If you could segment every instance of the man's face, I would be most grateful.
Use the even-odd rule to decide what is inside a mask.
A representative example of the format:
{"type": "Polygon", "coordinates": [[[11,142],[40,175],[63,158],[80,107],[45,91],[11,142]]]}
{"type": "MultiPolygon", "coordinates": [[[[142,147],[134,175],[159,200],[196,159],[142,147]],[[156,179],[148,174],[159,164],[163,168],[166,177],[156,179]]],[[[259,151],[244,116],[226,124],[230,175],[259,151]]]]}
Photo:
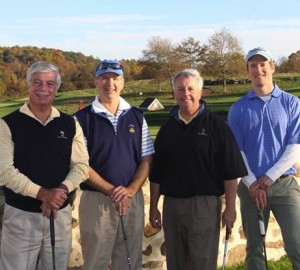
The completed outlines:
{"type": "Polygon", "coordinates": [[[199,101],[201,97],[201,92],[202,92],[199,87],[199,83],[196,78],[192,77],[188,77],[182,76],[177,79],[175,86],[174,84],[174,97],[181,110],[186,112],[195,113],[199,108],[199,101]]]}
{"type": "Polygon", "coordinates": [[[114,73],[106,73],[94,79],[95,85],[98,91],[100,100],[101,102],[105,102],[109,103],[118,100],[122,89],[123,89],[124,85],[124,81],[123,76],[120,76],[114,73]]]}
{"type": "Polygon", "coordinates": [[[33,74],[31,81],[28,86],[30,88],[28,89],[29,95],[29,102],[30,104],[41,105],[47,105],[52,106],[54,100],[57,92],[57,85],[56,74],[53,72],[38,72],[33,74]]]}
{"type": "Polygon", "coordinates": [[[247,64],[247,67],[248,75],[251,81],[254,88],[257,87],[261,87],[273,84],[273,74],[275,70],[275,66],[274,63],[267,60],[263,57],[259,55],[258,55],[251,57],[247,64]]]}

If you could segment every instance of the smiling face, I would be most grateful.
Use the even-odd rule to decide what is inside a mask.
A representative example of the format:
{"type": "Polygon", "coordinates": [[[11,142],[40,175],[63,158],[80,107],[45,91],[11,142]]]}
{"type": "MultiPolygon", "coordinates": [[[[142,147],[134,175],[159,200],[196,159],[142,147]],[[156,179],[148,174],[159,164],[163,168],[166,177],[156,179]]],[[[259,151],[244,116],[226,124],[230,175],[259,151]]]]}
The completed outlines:
{"type": "Polygon", "coordinates": [[[112,103],[117,102],[119,101],[120,93],[124,86],[124,81],[123,77],[111,72],[109,72],[95,78],[94,82],[99,94],[99,98],[101,103],[112,103]]]}
{"type": "Polygon", "coordinates": [[[57,92],[57,85],[56,74],[53,72],[37,72],[32,75],[32,76],[31,80],[28,85],[29,91],[28,89],[29,95],[29,104],[32,106],[36,106],[51,107],[55,98],[55,96],[57,92]]]}
{"type": "Polygon", "coordinates": [[[263,56],[258,55],[251,57],[247,64],[247,69],[248,75],[251,81],[253,90],[255,91],[259,91],[268,92],[272,91],[274,87],[273,84],[273,74],[275,71],[275,66],[273,62],[271,61],[266,60],[263,56]]]}
{"type": "Polygon", "coordinates": [[[180,108],[180,111],[184,114],[188,116],[192,116],[196,113],[200,106],[199,102],[201,98],[201,89],[200,89],[198,80],[194,77],[190,76],[185,76],[181,75],[176,81],[174,85],[174,97],[176,101],[180,108]]]}

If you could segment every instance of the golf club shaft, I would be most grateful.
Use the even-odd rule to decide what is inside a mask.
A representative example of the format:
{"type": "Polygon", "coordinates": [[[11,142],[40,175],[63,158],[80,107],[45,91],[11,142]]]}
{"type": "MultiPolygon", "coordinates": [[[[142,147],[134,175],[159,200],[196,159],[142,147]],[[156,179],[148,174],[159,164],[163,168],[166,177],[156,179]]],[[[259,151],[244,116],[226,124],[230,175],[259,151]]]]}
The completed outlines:
{"type": "Polygon", "coordinates": [[[126,247],[127,255],[128,266],[129,270],[131,270],[131,261],[129,251],[127,239],[127,235],[124,224],[124,216],[120,215],[120,218],[122,230],[124,241],[126,247]]]}
{"type": "Polygon", "coordinates": [[[265,262],[266,268],[266,270],[268,270],[267,258],[266,251],[265,238],[266,232],[265,227],[264,218],[262,210],[258,210],[258,214],[259,226],[261,235],[263,242],[263,249],[265,262]]]}
{"type": "Polygon", "coordinates": [[[55,257],[55,233],[54,220],[54,216],[52,212],[51,211],[50,218],[50,236],[51,240],[52,254],[53,270],[57,269],[56,268],[55,257]]]}
{"type": "Polygon", "coordinates": [[[228,228],[226,226],[226,232],[225,241],[224,252],[223,261],[222,270],[225,270],[225,268],[227,257],[228,239],[229,241],[230,232],[228,228]]]}

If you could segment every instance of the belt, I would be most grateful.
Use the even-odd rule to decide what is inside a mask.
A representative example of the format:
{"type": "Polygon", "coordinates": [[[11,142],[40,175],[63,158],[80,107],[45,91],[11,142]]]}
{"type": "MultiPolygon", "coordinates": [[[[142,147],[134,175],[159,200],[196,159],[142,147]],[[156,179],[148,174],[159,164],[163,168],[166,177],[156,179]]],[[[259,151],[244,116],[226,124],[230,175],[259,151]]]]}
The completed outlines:
{"type": "Polygon", "coordinates": [[[280,176],[279,179],[281,179],[289,176],[291,174],[284,174],[280,176]]]}

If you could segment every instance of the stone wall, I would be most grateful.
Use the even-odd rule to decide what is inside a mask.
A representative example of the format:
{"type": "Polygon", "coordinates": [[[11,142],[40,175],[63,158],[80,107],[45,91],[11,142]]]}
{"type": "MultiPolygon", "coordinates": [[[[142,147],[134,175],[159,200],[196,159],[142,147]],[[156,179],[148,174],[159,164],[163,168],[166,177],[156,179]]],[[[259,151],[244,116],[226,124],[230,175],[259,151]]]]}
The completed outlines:
{"type": "MultiPolygon", "coordinates": [[[[159,231],[152,228],[149,222],[149,208],[150,198],[149,185],[148,180],[143,187],[145,202],[145,224],[143,246],[143,269],[164,270],[166,269],[165,251],[164,240],[164,235],[162,230],[159,231]]],[[[239,211],[239,201],[237,198],[237,220],[228,244],[227,265],[229,266],[245,260],[245,247],[246,243],[241,224],[241,219],[239,211]]],[[[72,231],[73,237],[73,245],[70,257],[68,270],[81,270],[83,262],[81,252],[79,227],[78,212],[78,207],[81,191],[77,189],[77,195],[74,202],[73,213],[72,231]]],[[[274,217],[271,215],[268,229],[266,237],[266,241],[267,255],[269,260],[277,260],[285,254],[280,230],[274,217]]],[[[219,249],[218,266],[222,265],[224,252],[224,247],[225,229],[221,229],[219,249]]],[[[0,215],[2,218],[4,200],[3,195],[0,193],[0,215]]],[[[162,209],[162,197],[159,203],[159,208],[162,209]]]]}
{"type": "MultiPolygon", "coordinates": [[[[150,199],[149,184],[147,181],[143,187],[145,202],[145,224],[143,246],[143,269],[164,270],[166,269],[165,249],[164,242],[164,235],[162,230],[159,231],[151,227],[149,221],[149,207],[150,199]]],[[[237,198],[237,210],[238,216],[230,238],[228,242],[227,265],[229,266],[244,261],[245,257],[245,248],[246,242],[241,223],[241,219],[239,211],[239,201],[237,198]]],[[[276,221],[271,213],[269,225],[266,237],[266,245],[268,260],[277,260],[285,254],[280,230],[276,221]]],[[[69,270],[81,269],[82,261],[80,245],[80,238],[78,222],[75,222],[73,230],[73,248],[70,259],[69,266],[70,266],[69,270]]],[[[220,236],[218,264],[220,267],[223,261],[225,237],[225,229],[222,228],[220,236]]],[[[73,217],[78,221],[78,213],[77,213],[80,194],[79,190],[74,204],[73,217]]],[[[159,208],[162,209],[162,197],[159,202],[159,208]]]]}

